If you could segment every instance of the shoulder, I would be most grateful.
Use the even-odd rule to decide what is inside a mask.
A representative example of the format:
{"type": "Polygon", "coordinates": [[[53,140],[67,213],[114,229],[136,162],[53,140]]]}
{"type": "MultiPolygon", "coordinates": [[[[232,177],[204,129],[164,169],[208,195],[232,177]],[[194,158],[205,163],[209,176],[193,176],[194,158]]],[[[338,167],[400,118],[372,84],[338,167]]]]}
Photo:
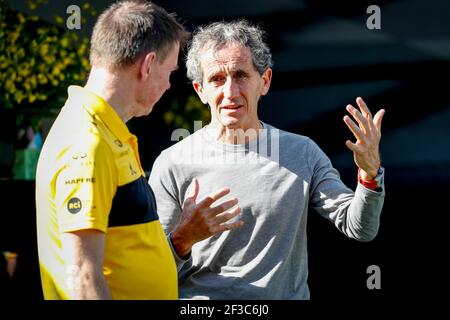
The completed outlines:
{"type": "Polygon", "coordinates": [[[77,167],[80,165],[86,165],[90,164],[94,166],[101,163],[103,164],[111,162],[114,159],[113,154],[109,145],[100,135],[90,132],[83,132],[68,140],[60,149],[58,153],[56,154],[58,162],[63,166],[69,165],[77,167]]]}
{"type": "MultiPolygon", "coordinates": [[[[175,134],[172,135],[172,139],[177,139],[183,136],[182,140],[177,142],[171,146],[161,152],[161,154],[157,158],[155,162],[160,165],[164,165],[168,166],[181,163],[183,159],[189,159],[198,152],[202,145],[203,141],[203,137],[204,129],[201,129],[189,135],[181,134],[178,136],[175,134]]],[[[182,129],[184,133],[188,133],[188,130],[182,129]]]]}
{"type": "Polygon", "coordinates": [[[73,149],[88,152],[107,151],[108,143],[103,131],[100,127],[102,123],[97,123],[94,118],[93,115],[89,114],[79,102],[69,98],[53,124],[45,142],[51,150],[66,149],[73,149]]]}
{"type": "Polygon", "coordinates": [[[81,133],[72,141],[71,148],[74,151],[84,151],[94,156],[99,157],[110,155],[112,151],[110,145],[106,139],[102,135],[97,132],[91,131],[90,130],[81,133]]]}
{"type": "Polygon", "coordinates": [[[293,148],[304,148],[308,147],[311,143],[315,143],[308,137],[303,135],[290,132],[277,128],[271,125],[265,123],[264,126],[268,131],[268,133],[273,142],[273,140],[278,138],[279,140],[280,147],[284,147],[292,149],[293,148]]]}
{"type": "Polygon", "coordinates": [[[296,163],[300,160],[302,160],[309,166],[313,165],[319,161],[328,159],[326,155],[314,140],[307,136],[290,132],[276,128],[270,125],[264,125],[270,130],[271,144],[273,145],[274,141],[278,141],[279,152],[281,161],[287,162],[292,161],[296,163]],[[278,137],[278,139],[274,139],[274,137],[278,137]]]}

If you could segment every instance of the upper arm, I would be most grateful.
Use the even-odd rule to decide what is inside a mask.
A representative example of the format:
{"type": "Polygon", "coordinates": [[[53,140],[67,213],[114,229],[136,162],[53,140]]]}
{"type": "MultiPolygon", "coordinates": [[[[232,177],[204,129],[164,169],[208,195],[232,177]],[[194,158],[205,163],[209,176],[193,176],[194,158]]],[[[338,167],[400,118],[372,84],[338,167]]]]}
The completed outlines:
{"type": "Polygon", "coordinates": [[[155,195],[157,206],[158,215],[161,223],[164,229],[167,234],[172,231],[179,219],[182,210],[176,186],[175,176],[170,170],[170,165],[168,165],[166,159],[165,161],[160,155],[156,160],[153,166],[149,180],[149,183],[155,195]]]}
{"type": "Polygon", "coordinates": [[[88,229],[71,232],[61,233],[62,252],[65,265],[66,283],[70,299],[112,299],[111,294],[103,273],[103,264],[105,244],[105,234],[95,229],[88,229]]]}
{"type": "Polygon", "coordinates": [[[338,171],[332,166],[331,162],[324,152],[319,147],[316,143],[311,140],[310,139],[309,144],[308,154],[311,173],[311,206],[321,213],[329,218],[332,216],[338,209],[349,205],[355,193],[347,187],[345,185],[340,178],[338,171]]]}
{"type": "Polygon", "coordinates": [[[61,234],[61,239],[62,251],[66,268],[66,272],[75,272],[79,271],[96,272],[102,272],[106,237],[104,233],[94,229],[88,229],[71,232],[66,232],[61,234]]]}

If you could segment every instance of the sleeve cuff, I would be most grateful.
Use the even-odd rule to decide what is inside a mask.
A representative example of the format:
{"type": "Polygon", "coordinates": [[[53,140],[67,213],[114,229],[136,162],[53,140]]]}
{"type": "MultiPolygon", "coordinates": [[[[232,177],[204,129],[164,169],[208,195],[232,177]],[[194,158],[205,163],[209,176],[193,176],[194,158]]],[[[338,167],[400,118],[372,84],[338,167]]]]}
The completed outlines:
{"type": "Polygon", "coordinates": [[[80,221],[68,223],[61,223],[59,226],[59,231],[62,232],[71,232],[88,229],[95,229],[105,233],[107,232],[107,225],[98,221],[88,220],[84,220],[86,221],[80,221]]]}
{"type": "Polygon", "coordinates": [[[359,183],[357,183],[356,193],[361,193],[363,194],[370,199],[376,199],[380,197],[384,197],[385,195],[385,188],[384,183],[378,188],[374,190],[366,187],[359,183]]]}
{"type": "Polygon", "coordinates": [[[174,257],[176,263],[177,269],[177,271],[180,271],[184,264],[188,261],[192,259],[191,253],[189,253],[189,257],[186,259],[181,258],[177,253],[173,245],[171,238],[171,234],[170,232],[167,236],[167,238],[169,245],[174,257]]]}

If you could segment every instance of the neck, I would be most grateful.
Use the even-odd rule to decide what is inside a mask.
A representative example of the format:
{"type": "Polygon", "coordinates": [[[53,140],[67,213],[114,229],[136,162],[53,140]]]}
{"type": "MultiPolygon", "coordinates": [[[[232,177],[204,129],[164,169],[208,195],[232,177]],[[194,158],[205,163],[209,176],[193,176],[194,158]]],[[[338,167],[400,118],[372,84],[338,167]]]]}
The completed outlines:
{"type": "Polygon", "coordinates": [[[106,68],[96,67],[92,67],[85,88],[99,96],[107,102],[116,112],[125,123],[132,118],[131,109],[127,108],[131,105],[131,99],[129,95],[130,89],[125,87],[130,83],[126,78],[126,73],[116,72],[112,72],[106,68]]]}
{"type": "Polygon", "coordinates": [[[219,123],[213,121],[210,126],[213,136],[219,141],[230,144],[247,144],[251,141],[257,138],[259,134],[259,130],[263,128],[259,120],[252,125],[247,127],[237,127],[225,126],[219,123]]]}

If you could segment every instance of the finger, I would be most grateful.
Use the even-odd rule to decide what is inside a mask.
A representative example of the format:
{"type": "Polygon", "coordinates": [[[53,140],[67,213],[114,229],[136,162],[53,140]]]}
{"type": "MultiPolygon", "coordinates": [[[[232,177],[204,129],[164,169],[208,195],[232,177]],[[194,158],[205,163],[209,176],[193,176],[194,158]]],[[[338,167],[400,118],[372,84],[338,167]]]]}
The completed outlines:
{"type": "Polygon", "coordinates": [[[240,227],[245,223],[241,220],[239,220],[237,221],[232,223],[226,224],[221,224],[216,226],[212,228],[212,232],[215,234],[226,231],[235,229],[240,227]]]}
{"type": "Polygon", "coordinates": [[[345,143],[345,144],[352,152],[356,153],[360,153],[361,151],[359,147],[354,143],[353,143],[349,140],[348,139],[345,143]]]}
{"type": "Polygon", "coordinates": [[[213,203],[219,199],[226,195],[230,192],[230,189],[226,187],[223,188],[209,195],[203,200],[198,204],[199,208],[205,208],[210,207],[212,203],[213,203]]]}
{"type": "Polygon", "coordinates": [[[221,224],[228,221],[236,216],[241,212],[241,208],[240,207],[236,207],[236,208],[224,214],[220,215],[218,215],[214,221],[217,224],[221,224]]]}
{"type": "Polygon", "coordinates": [[[368,119],[369,123],[373,122],[372,121],[372,115],[364,100],[360,97],[359,96],[356,100],[357,103],[361,111],[361,112],[366,119],[368,119]]]}
{"type": "Polygon", "coordinates": [[[353,117],[358,123],[360,128],[365,132],[369,132],[368,131],[370,127],[368,122],[366,118],[362,115],[360,111],[355,108],[351,105],[347,105],[346,109],[353,117]]]}
{"type": "Polygon", "coordinates": [[[383,116],[384,118],[385,111],[386,110],[382,109],[375,114],[374,119],[374,124],[377,129],[381,131],[382,122],[383,116]]]}
{"type": "Polygon", "coordinates": [[[237,198],[233,198],[216,207],[211,208],[209,213],[208,214],[208,215],[213,216],[220,214],[226,211],[234,206],[238,203],[238,199],[237,198]]]}
{"type": "Polygon", "coordinates": [[[354,135],[358,140],[363,141],[365,140],[364,134],[360,128],[359,128],[349,116],[344,116],[344,121],[348,127],[352,132],[354,135]]]}

